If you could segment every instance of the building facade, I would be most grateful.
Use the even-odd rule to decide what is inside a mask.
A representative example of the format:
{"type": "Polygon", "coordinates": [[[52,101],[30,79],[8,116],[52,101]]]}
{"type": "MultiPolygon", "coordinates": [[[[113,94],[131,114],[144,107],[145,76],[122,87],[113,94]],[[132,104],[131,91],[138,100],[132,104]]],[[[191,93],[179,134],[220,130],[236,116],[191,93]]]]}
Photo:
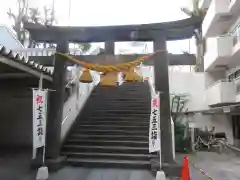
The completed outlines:
{"type": "Polygon", "coordinates": [[[239,107],[240,99],[240,0],[201,0],[199,7],[208,10],[203,21],[202,26],[203,36],[205,40],[205,45],[204,64],[206,87],[206,102],[212,111],[213,114],[220,113],[221,117],[219,121],[219,125],[225,122],[225,129],[228,125],[228,133],[232,135],[233,143],[237,145],[239,144],[240,134],[240,111],[239,107]]]}

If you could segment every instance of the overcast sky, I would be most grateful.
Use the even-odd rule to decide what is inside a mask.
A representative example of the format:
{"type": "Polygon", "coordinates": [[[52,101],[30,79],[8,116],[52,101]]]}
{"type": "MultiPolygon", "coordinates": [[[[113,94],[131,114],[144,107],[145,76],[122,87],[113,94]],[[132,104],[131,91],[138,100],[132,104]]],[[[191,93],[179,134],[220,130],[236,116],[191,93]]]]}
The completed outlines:
{"type": "MultiPolygon", "coordinates": [[[[151,23],[171,21],[186,18],[186,16],[181,12],[180,7],[190,6],[191,0],[29,0],[29,5],[32,7],[37,7],[41,8],[45,5],[52,5],[53,1],[55,1],[55,6],[56,14],[58,21],[58,25],[83,26],[113,25],[130,24],[136,24],[151,23]],[[71,10],[69,14],[69,4],[71,10]]],[[[1,4],[0,9],[0,24],[4,24],[11,25],[6,13],[10,7],[14,9],[17,0],[0,0],[1,4]]],[[[168,43],[168,48],[169,52],[180,53],[184,50],[189,50],[189,42],[190,41],[186,40],[181,42],[172,42],[168,43]]],[[[121,43],[121,45],[117,43],[117,48],[126,49],[128,48],[127,43],[121,43]]],[[[194,52],[195,50],[194,43],[195,42],[191,41],[191,51],[194,52]]]]}

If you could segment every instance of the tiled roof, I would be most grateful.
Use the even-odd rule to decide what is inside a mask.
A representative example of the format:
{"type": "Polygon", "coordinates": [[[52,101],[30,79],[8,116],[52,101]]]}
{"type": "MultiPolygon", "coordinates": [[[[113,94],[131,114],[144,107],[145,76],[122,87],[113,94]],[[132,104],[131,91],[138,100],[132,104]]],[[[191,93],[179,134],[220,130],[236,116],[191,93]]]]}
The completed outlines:
{"type": "Polygon", "coordinates": [[[24,56],[21,57],[18,53],[12,52],[12,50],[8,51],[6,48],[6,47],[0,45],[0,56],[2,56],[17,63],[24,65],[34,70],[44,74],[47,75],[52,76],[53,72],[42,65],[37,63],[33,61],[29,61],[24,58],[24,56]]]}

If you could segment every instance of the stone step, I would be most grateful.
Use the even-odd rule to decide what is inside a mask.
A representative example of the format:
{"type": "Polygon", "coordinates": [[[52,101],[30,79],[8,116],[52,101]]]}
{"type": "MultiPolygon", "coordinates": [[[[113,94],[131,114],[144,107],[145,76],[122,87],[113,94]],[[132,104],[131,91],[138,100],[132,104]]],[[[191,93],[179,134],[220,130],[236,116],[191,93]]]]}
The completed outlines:
{"type": "Polygon", "coordinates": [[[63,152],[67,151],[76,152],[93,152],[110,153],[125,153],[144,154],[148,154],[149,152],[149,151],[148,147],[140,147],[122,146],[105,146],[85,145],[69,145],[65,144],[63,147],[63,152]]]}
{"type": "Polygon", "coordinates": [[[143,104],[150,105],[150,99],[149,101],[145,100],[147,101],[143,100],[139,100],[129,101],[120,101],[116,99],[109,99],[106,104],[108,105],[109,104],[121,103],[126,104],[136,105],[137,106],[139,104],[143,104]]]}
{"type": "Polygon", "coordinates": [[[149,127],[149,120],[145,119],[147,120],[141,121],[131,121],[131,119],[127,120],[122,119],[121,121],[121,119],[117,120],[114,120],[115,118],[112,120],[108,118],[109,119],[99,120],[92,120],[80,121],[76,123],[77,127],[79,125],[101,125],[105,126],[115,124],[113,125],[126,126],[130,126],[145,127],[149,127]]]}
{"type": "Polygon", "coordinates": [[[74,128],[72,132],[74,133],[81,134],[91,134],[106,135],[110,135],[108,136],[115,135],[123,134],[130,135],[146,135],[148,134],[148,130],[142,131],[132,129],[131,131],[127,130],[119,130],[103,129],[82,129],[74,128]]]}
{"type": "Polygon", "coordinates": [[[144,126],[140,126],[124,125],[115,125],[115,122],[112,126],[112,124],[106,124],[108,125],[104,124],[105,125],[100,124],[96,124],[92,123],[93,124],[80,124],[76,125],[75,129],[99,129],[110,130],[108,129],[115,130],[147,130],[149,129],[148,125],[144,126]]]}
{"type": "Polygon", "coordinates": [[[150,113],[151,112],[147,113],[146,112],[142,114],[134,113],[125,113],[109,112],[110,113],[104,112],[92,112],[92,116],[93,118],[98,117],[103,118],[101,119],[108,118],[113,118],[117,116],[120,118],[134,118],[132,117],[139,118],[148,118],[150,117],[150,113]]]}
{"type": "Polygon", "coordinates": [[[143,107],[137,106],[139,107],[135,106],[133,106],[127,105],[129,106],[124,106],[120,104],[116,105],[118,104],[114,105],[109,105],[102,107],[100,104],[99,107],[97,107],[94,111],[98,112],[99,111],[107,111],[111,109],[111,111],[118,111],[122,109],[128,109],[125,111],[127,111],[130,112],[128,111],[135,112],[133,111],[141,112],[150,113],[151,110],[150,107],[145,107],[141,106],[143,107]]]}
{"type": "MultiPolygon", "coordinates": [[[[131,121],[135,122],[133,121],[145,122],[149,122],[150,117],[150,113],[147,117],[147,115],[145,116],[141,116],[141,118],[138,117],[140,116],[124,116],[120,115],[116,116],[116,115],[107,116],[103,117],[94,115],[87,117],[91,119],[84,119],[84,121],[112,121],[113,124],[116,121],[131,121]]],[[[81,122],[81,119],[78,121],[81,122]]]]}
{"type": "Polygon", "coordinates": [[[89,139],[87,140],[83,138],[84,139],[69,139],[66,141],[66,145],[88,145],[105,146],[117,146],[121,145],[122,146],[139,147],[144,147],[148,146],[148,142],[147,140],[143,141],[139,141],[123,140],[93,140],[95,139],[89,140],[89,139]]]}
{"type": "Polygon", "coordinates": [[[105,167],[114,168],[137,168],[150,169],[151,167],[150,159],[154,156],[149,153],[148,146],[148,135],[151,101],[149,87],[148,83],[125,83],[121,86],[112,88],[99,86],[95,88],[88,100],[81,114],[76,120],[61,150],[61,155],[68,157],[66,161],[69,165],[74,165],[78,166],[100,168],[105,167]]]}
{"type": "Polygon", "coordinates": [[[123,160],[140,160],[149,161],[153,155],[149,154],[130,154],[112,153],[101,153],[83,152],[62,152],[61,155],[66,156],[69,158],[73,158],[86,159],[106,159],[123,160]]]}
{"type": "Polygon", "coordinates": [[[140,110],[138,109],[133,110],[131,109],[115,109],[117,110],[111,109],[106,109],[108,110],[101,109],[103,110],[95,110],[94,113],[102,113],[111,114],[109,113],[118,114],[150,114],[151,110],[150,112],[150,108],[149,111],[141,109],[140,110]]]}
{"type": "Polygon", "coordinates": [[[90,134],[92,135],[83,134],[71,133],[69,137],[71,139],[84,139],[89,140],[87,139],[98,140],[123,140],[140,141],[144,141],[148,140],[148,135],[137,135],[139,136],[135,135],[106,135],[90,134]]]}
{"type": "Polygon", "coordinates": [[[75,166],[80,166],[98,168],[96,167],[103,168],[121,168],[134,169],[132,168],[141,169],[150,169],[151,165],[149,161],[138,161],[134,160],[134,161],[127,160],[103,159],[90,159],[92,158],[87,159],[69,158],[67,158],[66,163],[75,166]]]}

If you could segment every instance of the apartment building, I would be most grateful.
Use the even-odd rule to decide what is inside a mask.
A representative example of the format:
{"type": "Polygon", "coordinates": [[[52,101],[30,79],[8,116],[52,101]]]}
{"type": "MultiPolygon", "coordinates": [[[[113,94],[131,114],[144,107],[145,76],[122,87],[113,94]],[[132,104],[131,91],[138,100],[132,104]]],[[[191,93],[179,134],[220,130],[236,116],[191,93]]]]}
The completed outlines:
{"type": "Polygon", "coordinates": [[[222,113],[221,119],[224,119],[218,123],[220,127],[222,122],[228,125],[229,129],[228,133],[232,133],[234,144],[239,144],[240,134],[240,63],[240,0],[201,0],[199,6],[203,8],[207,9],[207,13],[203,21],[202,25],[203,37],[206,39],[204,59],[204,63],[206,88],[206,102],[209,107],[211,107],[213,113],[222,113]]]}

